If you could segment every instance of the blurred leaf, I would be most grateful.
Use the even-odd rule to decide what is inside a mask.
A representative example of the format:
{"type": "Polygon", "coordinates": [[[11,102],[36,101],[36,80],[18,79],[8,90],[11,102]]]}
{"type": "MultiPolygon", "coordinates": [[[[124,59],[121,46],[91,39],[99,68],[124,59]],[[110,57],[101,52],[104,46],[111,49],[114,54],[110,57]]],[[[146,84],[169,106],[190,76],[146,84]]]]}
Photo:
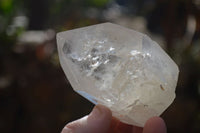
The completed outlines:
{"type": "Polygon", "coordinates": [[[102,7],[106,5],[110,0],[88,0],[88,2],[92,5],[90,6],[102,7]]]}
{"type": "Polygon", "coordinates": [[[7,14],[11,12],[13,8],[13,0],[1,0],[0,3],[0,11],[1,11],[5,14],[7,14]]]}

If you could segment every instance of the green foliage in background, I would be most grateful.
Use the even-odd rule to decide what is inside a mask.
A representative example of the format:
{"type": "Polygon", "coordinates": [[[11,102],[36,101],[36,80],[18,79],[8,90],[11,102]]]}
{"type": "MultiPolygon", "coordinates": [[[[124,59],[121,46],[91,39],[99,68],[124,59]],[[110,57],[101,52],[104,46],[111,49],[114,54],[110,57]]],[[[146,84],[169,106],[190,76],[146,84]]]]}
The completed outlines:
{"type": "Polygon", "coordinates": [[[0,3],[0,12],[4,14],[8,14],[11,13],[12,9],[13,11],[13,0],[1,0],[0,3]]]}
{"type": "Polygon", "coordinates": [[[20,0],[0,0],[0,54],[10,53],[8,52],[11,51],[11,50],[16,41],[17,36],[20,35],[21,32],[24,31],[23,27],[19,27],[13,26],[13,22],[15,17],[18,15],[18,11],[22,10],[21,5],[22,1],[20,0]]]}
{"type": "Polygon", "coordinates": [[[111,0],[87,0],[87,2],[90,6],[99,7],[103,7],[111,0]]]}

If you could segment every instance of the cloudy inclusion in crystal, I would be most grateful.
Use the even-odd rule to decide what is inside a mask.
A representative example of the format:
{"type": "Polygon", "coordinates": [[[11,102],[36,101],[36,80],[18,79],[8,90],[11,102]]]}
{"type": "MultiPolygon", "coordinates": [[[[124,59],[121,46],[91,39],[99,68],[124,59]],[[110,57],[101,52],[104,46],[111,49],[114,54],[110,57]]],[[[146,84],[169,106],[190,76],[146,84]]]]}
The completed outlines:
{"type": "Polygon", "coordinates": [[[57,34],[58,51],[61,65],[74,90],[95,104],[102,104],[111,109],[113,116],[126,123],[142,127],[149,118],[153,116],[159,116],[173,101],[175,97],[175,90],[179,71],[177,66],[169,56],[163,51],[159,45],[144,34],[134,31],[112,23],[104,23],[102,24],[96,25],[63,32],[57,34]]]}

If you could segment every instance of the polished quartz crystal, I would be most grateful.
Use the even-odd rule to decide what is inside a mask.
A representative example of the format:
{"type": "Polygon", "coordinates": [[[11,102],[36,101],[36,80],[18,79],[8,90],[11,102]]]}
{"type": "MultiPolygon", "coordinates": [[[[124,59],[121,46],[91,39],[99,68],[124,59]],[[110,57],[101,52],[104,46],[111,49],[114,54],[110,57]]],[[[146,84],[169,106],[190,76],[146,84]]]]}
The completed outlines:
{"type": "Polygon", "coordinates": [[[57,34],[57,41],[60,63],[68,79],[75,91],[95,104],[100,104],[104,105],[110,109],[114,117],[125,123],[143,127],[146,121],[153,116],[159,116],[173,101],[175,97],[175,90],[177,82],[179,70],[177,66],[174,62],[162,49],[158,44],[145,35],[136,31],[111,23],[104,23],[87,27],[61,32],[57,34]]]}

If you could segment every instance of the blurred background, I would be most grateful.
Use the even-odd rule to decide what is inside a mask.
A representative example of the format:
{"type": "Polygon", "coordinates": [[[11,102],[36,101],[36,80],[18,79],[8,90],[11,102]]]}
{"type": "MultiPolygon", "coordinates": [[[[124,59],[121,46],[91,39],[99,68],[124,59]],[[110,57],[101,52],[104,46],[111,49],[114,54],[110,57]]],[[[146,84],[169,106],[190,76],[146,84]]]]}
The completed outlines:
{"type": "Polygon", "coordinates": [[[176,92],[177,96],[172,105],[164,112],[162,116],[166,122],[169,133],[179,132],[186,133],[200,133],[200,0],[83,0],[0,0],[0,133],[59,133],[67,122],[74,120],[88,114],[91,110],[93,105],[73,91],[62,70],[59,63],[57,52],[55,35],[58,32],[109,21],[124,26],[128,27],[147,34],[154,40],[160,44],[175,61],[179,65],[180,71],[179,80],[176,92]]]}

